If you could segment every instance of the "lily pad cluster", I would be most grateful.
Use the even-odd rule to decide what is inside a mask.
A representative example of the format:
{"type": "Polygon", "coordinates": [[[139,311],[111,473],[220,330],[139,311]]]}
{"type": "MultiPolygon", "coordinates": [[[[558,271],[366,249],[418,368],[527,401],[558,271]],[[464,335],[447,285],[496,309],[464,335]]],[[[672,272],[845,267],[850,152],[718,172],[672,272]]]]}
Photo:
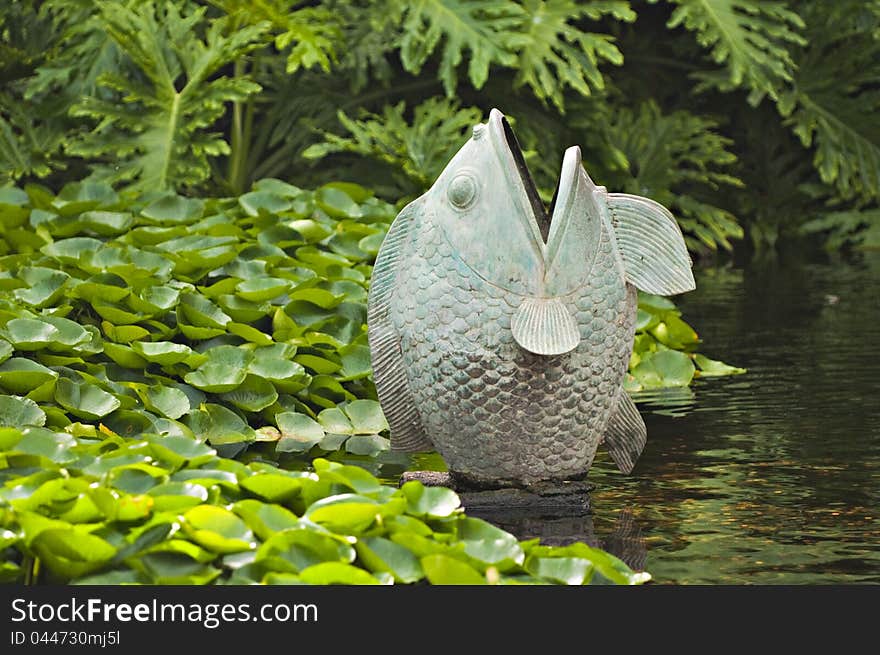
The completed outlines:
{"type": "Polygon", "coordinates": [[[3,411],[32,427],[0,429],[0,582],[44,582],[90,584],[534,584],[643,583],[650,576],[634,572],[614,556],[580,543],[560,548],[541,545],[538,540],[522,541],[483,520],[466,516],[454,491],[410,481],[398,489],[382,484],[364,468],[316,459],[312,471],[286,471],[268,463],[245,463],[222,457],[206,444],[185,435],[151,435],[129,440],[104,427],[93,433],[77,435],[38,426],[46,419],[33,401],[5,397],[3,411]]]}
{"type": "Polygon", "coordinates": [[[688,386],[694,377],[724,376],[744,373],[745,369],[729,365],[693,351],[701,341],[694,329],[681,318],[681,313],[669,298],[639,292],[639,296],[635,340],[624,385],[629,392],[668,387],[688,386]]]}
{"type": "Polygon", "coordinates": [[[103,424],[119,434],[195,435],[232,456],[254,442],[274,442],[278,453],[345,448],[360,455],[387,448],[386,425],[375,399],[365,327],[367,290],[372,263],[396,209],[355,184],[331,184],[309,192],[277,180],[266,179],[238,198],[204,200],[168,194],[124,198],[108,186],[85,183],[68,185],[56,196],[38,185],[0,190],[0,391],[34,401],[45,414],[48,428],[63,429],[72,423],[103,424]]]}

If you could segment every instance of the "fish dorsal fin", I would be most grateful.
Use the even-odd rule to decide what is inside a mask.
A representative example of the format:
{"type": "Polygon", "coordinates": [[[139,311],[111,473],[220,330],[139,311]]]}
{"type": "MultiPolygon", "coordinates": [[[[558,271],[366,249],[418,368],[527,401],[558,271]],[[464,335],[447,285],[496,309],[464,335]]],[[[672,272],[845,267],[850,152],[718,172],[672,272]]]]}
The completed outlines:
{"type": "Polygon", "coordinates": [[[604,441],[606,448],[620,470],[624,473],[629,474],[633,468],[646,443],[647,431],[643,420],[634,403],[626,392],[621,388],[618,397],[617,404],[605,432],[604,441]]]}
{"type": "Polygon", "coordinates": [[[515,340],[524,349],[539,355],[557,355],[566,353],[577,347],[581,338],[576,321],[559,298],[542,298],[526,297],[519,306],[511,321],[511,329],[515,340]]]}
{"type": "Polygon", "coordinates": [[[412,221],[416,212],[414,204],[410,204],[402,210],[392,225],[380,249],[371,279],[368,307],[368,333],[375,383],[381,406],[390,427],[392,449],[411,452],[433,450],[434,446],[426,434],[410,388],[401,350],[400,337],[389,315],[391,310],[401,261],[409,245],[412,221]]]}
{"type": "Polygon", "coordinates": [[[628,281],[642,291],[659,295],[673,295],[695,289],[695,282],[691,268],[692,264],[680,229],[674,217],[665,207],[647,198],[628,194],[612,193],[607,196],[609,212],[619,251],[623,260],[628,281]]]}

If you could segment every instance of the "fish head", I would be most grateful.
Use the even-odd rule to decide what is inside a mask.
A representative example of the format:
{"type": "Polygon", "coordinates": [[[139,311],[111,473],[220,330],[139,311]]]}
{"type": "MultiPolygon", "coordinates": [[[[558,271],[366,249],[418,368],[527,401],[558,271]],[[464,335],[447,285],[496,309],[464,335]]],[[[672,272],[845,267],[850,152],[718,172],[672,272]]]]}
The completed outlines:
{"type": "Polygon", "coordinates": [[[557,295],[581,284],[597,248],[603,214],[605,188],[594,185],[582,168],[579,147],[566,150],[559,182],[549,212],[544,206],[525,163],[522,151],[509,123],[499,110],[493,108],[487,122],[474,126],[472,136],[449,162],[425,197],[431,208],[431,218],[444,233],[456,256],[477,275],[494,285],[510,292],[531,296],[557,295]]]}
{"type": "MultiPolygon", "coordinates": [[[[564,295],[582,286],[592,270],[603,234],[612,234],[612,230],[607,201],[608,195],[605,187],[596,185],[583,167],[580,147],[572,146],[566,150],[555,194],[551,206],[551,218],[545,253],[545,292],[549,295],[564,295]]],[[[623,275],[622,262],[611,252],[616,272],[622,283],[623,275]]]]}
{"type": "Polygon", "coordinates": [[[523,155],[509,124],[500,111],[493,109],[487,122],[475,125],[471,137],[450,161],[425,196],[431,208],[432,220],[442,229],[456,256],[477,275],[494,285],[515,293],[533,295],[539,291],[544,272],[544,242],[539,223],[548,221],[543,206],[523,160],[523,155]]]}

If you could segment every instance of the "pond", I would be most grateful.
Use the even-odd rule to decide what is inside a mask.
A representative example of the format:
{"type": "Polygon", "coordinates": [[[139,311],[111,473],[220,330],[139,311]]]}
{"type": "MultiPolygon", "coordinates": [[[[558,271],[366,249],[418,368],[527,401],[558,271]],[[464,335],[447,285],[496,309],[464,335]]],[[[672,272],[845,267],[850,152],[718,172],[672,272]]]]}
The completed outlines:
{"type": "Polygon", "coordinates": [[[870,253],[848,260],[793,255],[726,268],[697,271],[697,290],[678,299],[684,315],[700,332],[707,354],[749,369],[745,375],[696,381],[689,393],[637,398],[649,429],[649,442],[632,478],[616,474],[606,461],[590,474],[598,489],[592,495],[597,527],[621,508],[630,507],[647,543],[646,567],[658,582],[718,584],[880,583],[880,388],[875,350],[880,340],[880,253],[870,253]]]}
{"type": "MultiPolygon", "coordinates": [[[[593,514],[588,517],[487,516],[524,538],[539,536],[548,543],[565,543],[577,539],[600,545],[635,567],[650,571],[656,583],[701,584],[839,584],[880,582],[880,390],[876,349],[880,343],[880,253],[863,253],[849,258],[796,254],[696,270],[697,290],[676,299],[685,319],[699,330],[704,354],[749,369],[746,375],[696,380],[691,387],[634,396],[648,426],[648,444],[632,476],[621,475],[602,451],[591,470],[593,514]]],[[[387,453],[365,465],[393,485],[404,469],[443,469],[440,456],[387,453]]]]}

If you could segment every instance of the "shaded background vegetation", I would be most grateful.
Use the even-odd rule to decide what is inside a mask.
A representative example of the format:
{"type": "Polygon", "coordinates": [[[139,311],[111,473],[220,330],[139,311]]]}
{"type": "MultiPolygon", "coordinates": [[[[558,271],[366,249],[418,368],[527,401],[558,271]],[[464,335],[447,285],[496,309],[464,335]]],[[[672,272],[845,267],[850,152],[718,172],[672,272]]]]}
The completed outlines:
{"type": "Polygon", "coordinates": [[[740,237],[758,248],[816,233],[832,247],[880,245],[880,123],[874,117],[880,106],[880,1],[648,0],[423,0],[294,2],[290,0],[133,2],[90,0],[12,0],[0,13],[0,174],[8,181],[42,181],[55,189],[75,178],[105,179],[124,190],[171,189],[190,194],[240,194],[261,178],[276,177],[305,187],[339,179],[359,182],[394,202],[413,197],[426,188],[477,122],[495,105],[512,117],[542,192],[551,193],[564,147],[580,143],[592,177],[609,188],[647,195],[673,208],[695,254],[729,251],[740,237]]]}

